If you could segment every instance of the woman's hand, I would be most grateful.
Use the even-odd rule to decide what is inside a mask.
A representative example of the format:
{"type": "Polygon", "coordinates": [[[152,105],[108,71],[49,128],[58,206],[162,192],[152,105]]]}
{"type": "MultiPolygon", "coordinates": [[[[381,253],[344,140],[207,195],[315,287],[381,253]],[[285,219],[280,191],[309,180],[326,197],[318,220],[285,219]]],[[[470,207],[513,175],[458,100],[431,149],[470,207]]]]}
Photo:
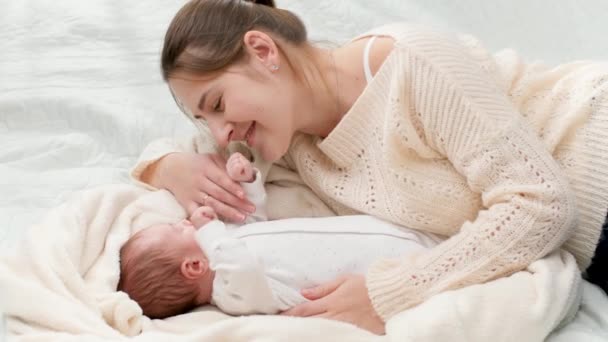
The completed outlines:
{"type": "Polygon", "coordinates": [[[347,322],[377,334],[385,334],[385,324],[382,320],[376,313],[369,298],[364,276],[358,275],[346,275],[338,278],[332,282],[309,289],[302,290],[302,295],[312,301],[304,303],[282,313],[284,315],[304,317],[319,317],[347,322]]]}
{"type": "Polygon", "coordinates": [[[167,189],[175,196],[177,200],[187,211],[191,216],[199,206],[208,206],[214,209],[218,216],[225,220],[235,222],[243,222],[247,216],[255,211],[254,205],[246,199],[242,187],[236,182],[230,179],[226,171],[226,160],[220,155],[211,153],[207,154],[185,153],[171,153],[160,160],[146,170],[147,175],[143,174],[141,179],[156,187],[167,189]]]}

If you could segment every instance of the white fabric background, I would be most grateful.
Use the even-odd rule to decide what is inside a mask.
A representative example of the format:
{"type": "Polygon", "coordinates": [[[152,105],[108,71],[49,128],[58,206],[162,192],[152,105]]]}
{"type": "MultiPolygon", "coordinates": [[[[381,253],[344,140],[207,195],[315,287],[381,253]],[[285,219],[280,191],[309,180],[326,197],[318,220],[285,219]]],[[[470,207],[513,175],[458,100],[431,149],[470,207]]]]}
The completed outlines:
{"type": "MultiPolygon", "coordinates": [[[[11,246],[30,224],[73,191],[97,185],[127,181],[127,169],[148,142],[161,136],[191,134],[192,129],[179,113],[160,78],[158,60],[163,33],[171,17],[184,1],[155,0],[137,1],[107,0],[68,0],[56,1],[34,0],[0,0],[0,159],[0,250],[11,246]]],[[[292,9],[305,20],[313,40],[341,42],[372,27],[391,21],[410,20],[471,33],[478,37],[492,50],[508,47],[515,48],[530,59],[542,59],[552,64],[575,59],[608,59],[608,51],[605,24],[608,2],[603,0],[576,1],[474,0],[377,0],[328,0],[314,1],[278,0],[279,6],[292,9]]],[[[569,334],[590,333],[596,337],[606,325],[608,302],[600,293],[591,292],[585,314],[578,317],[569,334]]]]}

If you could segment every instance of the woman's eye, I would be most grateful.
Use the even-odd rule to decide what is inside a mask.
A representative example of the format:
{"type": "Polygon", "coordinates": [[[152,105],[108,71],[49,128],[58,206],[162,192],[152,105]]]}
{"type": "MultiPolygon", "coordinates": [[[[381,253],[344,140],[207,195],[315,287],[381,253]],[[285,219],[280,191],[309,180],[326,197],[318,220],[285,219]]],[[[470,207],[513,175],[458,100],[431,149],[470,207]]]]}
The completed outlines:
{"type": "Polygon", "coordinates": [[[221,110],[222,98],[221,96],[220,96],[214,105],[213,109],[215,112],[219,112],[221,110]]]}

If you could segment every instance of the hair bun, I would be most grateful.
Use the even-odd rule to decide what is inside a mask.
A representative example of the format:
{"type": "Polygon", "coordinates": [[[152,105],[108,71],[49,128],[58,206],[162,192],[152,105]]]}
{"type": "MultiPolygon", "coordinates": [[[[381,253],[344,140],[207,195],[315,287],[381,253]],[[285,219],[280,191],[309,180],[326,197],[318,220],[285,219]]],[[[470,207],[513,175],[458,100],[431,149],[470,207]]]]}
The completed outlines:
{"type": "Polygon", "coordinates": [[[275,1],[273,0],[245,0],[246,2],[250,2],[256,4],[271,7],[276,8],[275,1]]]}

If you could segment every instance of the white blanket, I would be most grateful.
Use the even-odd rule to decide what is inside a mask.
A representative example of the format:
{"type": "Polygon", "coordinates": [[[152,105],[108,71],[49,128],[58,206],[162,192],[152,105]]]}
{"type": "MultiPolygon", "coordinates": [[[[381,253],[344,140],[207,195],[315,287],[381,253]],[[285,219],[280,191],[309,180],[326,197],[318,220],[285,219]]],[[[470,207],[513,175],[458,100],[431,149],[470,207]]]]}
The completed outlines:
{"type": "MultiPolygon", "coordinates": [[[[2,0],[0,14],[0,250],[21,246],[17,242],[34,222],[43,222],[44,215],[50,208],[64,201],[73,191],[110,183],[127,182],[127,170],[147,143],[160,137],[189,135],[193,130],[179,114],[159,75],[158,56],[163,33],[170,19],[184,1],[151,0],[141,1],[104,0],[20,1],[2,0]]],[[[315,2],[292,0],[278,0],[278,5],[294,10],[304,19],[314,40],[343,41],[373,26],[396,20],[416,20],[473,33],[491,48],[516,47],[524,56],[556,62],[580,58],[608,58],[608,42],[605,38],[604,17],[597,14],[608,12],[608,3],[603,0],[576,1],[563,0],[558,7],[550,0],[529,1],[519,0],[498,3],[476,0],[455,2],[404,0],[322,0],[315,2]]],[[[583,341],[608,340],[608,298],[586,283],[582,306],[573,323],[554,334],[554,341],[583,341]]],[[[76,312],[63,318],[51,310],[64,301],[50,297],[36,304],[48,318],[70,320],[77,326],[86,326],[95,314],[76,312]]],[[[166,330],[178,332],[180,326],[199,319],[194,315],[156,324],[166,330]]],[[[233,330],[240,320],[229,320],[212,329],[233,330]]],[[[278,336],[291,327],[290,322],[276,327],[278,336]]],[[[20,251],[32,259],[39,252],[20,251]]],[[[65,233],[50,240],[60,244],[65,233]]],[[[17,292],[8,295],[20,298],[25,294],[17,292]]],[[[36,315],[25,313],[29,323],[36,315]]],[[[200,313],[206,317],[216,317],[209,313],[200,313]]],[[[0,318],[0,342],[3,324],[0,318]]]]}
{"type": "MultiPolygon", "coordinates": [[[[16,341],[92,340],[94,336],[101,339],[121,339],[123,334],[147,341],[164,341],[178,337],[188,340],[198,340],[202,335],[210,340],[249,341],[257,339],[268,341],[310,341],[366,341],[376,338],[369,333],[343,323],[314,319],[301,319],[277,316],[258,316],[231,318],[212,310],[206,310],[161,321],[152,321],[141,315],[141,309],[123,293],[115,291],[119,276],[119,248],[132,233],[150,224],[178,220],[186,214],[167,192],[150,193],[132,186],[118,185],[103,187],[81,193],[51,212],[44,220],[32,227],[18,249],[0,259],[0,302],[8,316],[7,327],[16,341]]],[[[388,321],[386,339],[400,341],[486,341],[490,339],[497,341],[540,341],[562,322],[572,317],[578,308],[581,282],[576,263],[570,254],[559,252],[533,264],[525,271],[486,284],[444,293],[388,321]]]]}

